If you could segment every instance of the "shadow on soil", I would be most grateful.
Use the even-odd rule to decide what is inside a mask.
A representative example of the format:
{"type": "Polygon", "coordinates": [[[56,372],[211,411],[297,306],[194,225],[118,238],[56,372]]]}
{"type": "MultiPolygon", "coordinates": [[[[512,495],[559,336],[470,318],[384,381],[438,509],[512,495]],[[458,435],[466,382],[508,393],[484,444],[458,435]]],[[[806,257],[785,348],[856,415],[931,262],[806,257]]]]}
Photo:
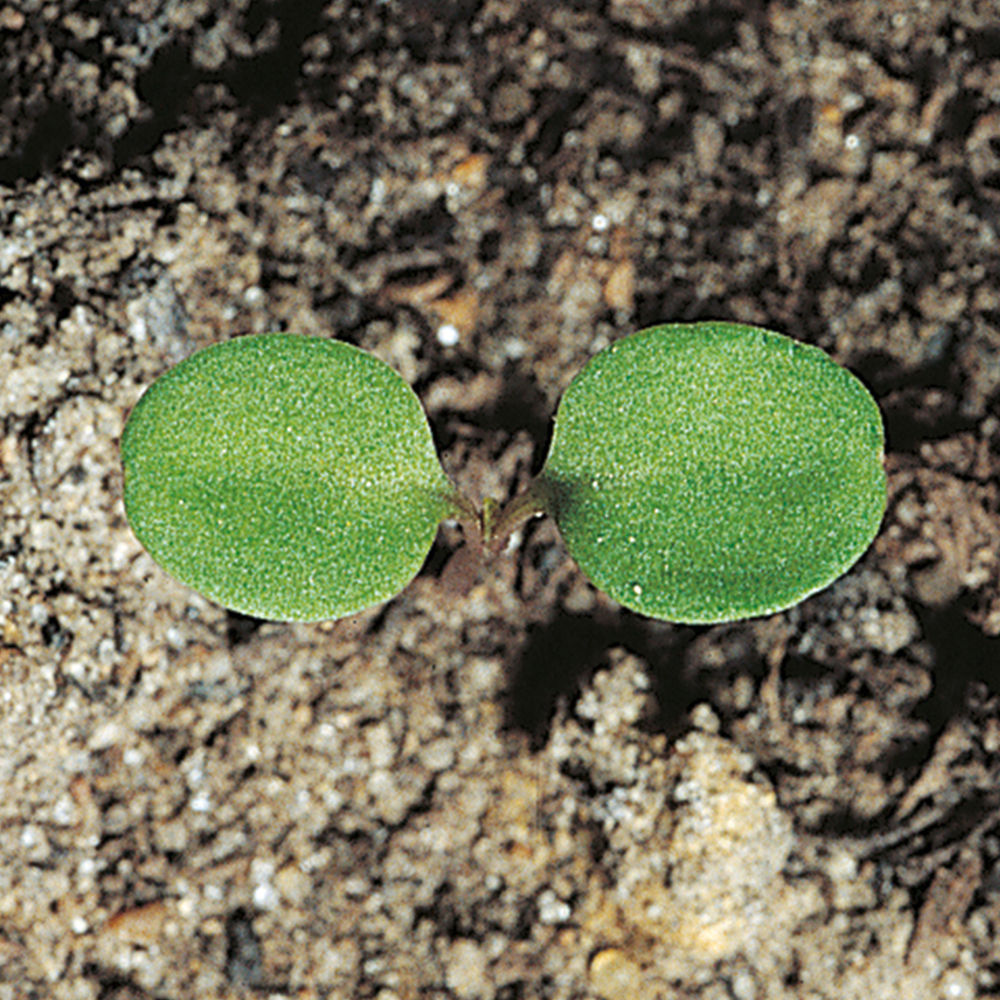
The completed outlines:
{"type": "Polygon", "coordinates": [[[650,728],[670,734],[682,732],[686,714],[692,705],[706,697],[707,691],[691,681],[684,668],[685,651],[701,629],[657,622],[624,611],[600,616],[559,613],[551,621],[529,628],[525,642],[512,667],[507,708],[507,723],[510,728],[527,733],[535,750],[547,741],[552,720],[560,703],[572,700],[595,671],[606,664],[609,652],[615,647],[624,648],[649,664],[652,692],[659,707],[657,715],[647,723],[650,728]]]}

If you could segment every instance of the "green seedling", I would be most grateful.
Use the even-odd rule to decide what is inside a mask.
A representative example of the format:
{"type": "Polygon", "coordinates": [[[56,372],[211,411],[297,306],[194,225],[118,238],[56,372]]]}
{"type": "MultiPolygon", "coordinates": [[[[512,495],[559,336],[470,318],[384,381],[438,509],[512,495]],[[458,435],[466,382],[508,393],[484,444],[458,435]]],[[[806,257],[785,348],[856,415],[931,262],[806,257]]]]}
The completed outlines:
{"type": "Polygon", "coordinates": [[[216,602],[250,615],[285,620],[316,620],[340,617],[390,598],[407,584],[425,561],[440,521],[457,513],[456,493],[440,466],[426,418],[415,394],[394,370],[370,354],[340,342],[287,335],[242,337],[201,350],[162,376],[144,394],[130,416],[122,440],[126,513],[136,536],[166,570],[216,602]]]}
{"type": "Polygon", "coordinates": [[[284,621],[338,618],[393,597],[420,571],[441,520],[459,518],[494,551],[522,522],[537,514],[551,515],[582,572],[619,603],[646,615],[689,624],[728,621],[780,611],[830,584],[859,558],[877,533],[886,502],[881,414],[858,379],[818,349],[769,331],[730,323],[658,326],[624,338],[595,356],[572,381],[558,408],[550,451],[540,473],[505,509],[488,499],[481,511],[454,487],[440,466],[425,416],[413,391],[391,368],[369,354],[337,341],[277,334],[240,338],[199,351],[157,380],[136,405],[122,436],[126,513],[139,540],[165,569],[216,602],[245,613],[284,621]]]}

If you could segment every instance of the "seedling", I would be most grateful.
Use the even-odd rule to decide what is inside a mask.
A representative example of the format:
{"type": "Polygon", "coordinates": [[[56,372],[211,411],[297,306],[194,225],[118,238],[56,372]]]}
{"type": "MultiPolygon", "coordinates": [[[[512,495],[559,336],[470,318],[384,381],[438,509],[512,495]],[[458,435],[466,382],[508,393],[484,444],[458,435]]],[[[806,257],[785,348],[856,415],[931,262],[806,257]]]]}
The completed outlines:
{"type": "Polygon", "coordinates": [[[536,513],[553,516],[573,558],[593,583],[620,603],[645,615],[689,624],[728,621],[784,610],[831,583],[863,554],[878,530],[886,502],[882,421],[876,404],[861,382],[818,349],[759,328],[723,323],[657,326],[618,341],[591,359],[571,383],[558,407],[551,448],[540,474],[505,509],[488,499],[481,510],[455,488],[441,468],[424,412],[411,388],[383,361],[342,342],[280,334],[243,337],[199,351],[155,381],[133,410],[122,438],[126,515],[139,540],[167,571],[213,600],[240,612],[282,621],[339,618],[394,596],[420,571],[441,521],[457,517],[494,552],[514,529],[536,513]]]}

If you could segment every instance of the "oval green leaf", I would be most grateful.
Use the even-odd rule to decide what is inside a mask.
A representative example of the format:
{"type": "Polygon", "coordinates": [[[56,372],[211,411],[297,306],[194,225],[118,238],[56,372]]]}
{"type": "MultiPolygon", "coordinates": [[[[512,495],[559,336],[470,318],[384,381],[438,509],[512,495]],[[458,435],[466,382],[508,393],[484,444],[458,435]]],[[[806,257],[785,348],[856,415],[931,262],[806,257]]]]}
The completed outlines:
{"type": "Polygon", "coordinates": [[[129,417],[122,439],[125,508],[131,528],[156,561],[171,574],[216,602],[246,614],[280,620],[320,620],[343,616],[388,599],[407,585],[425,561],[440,521],[453,513],[454,490],[440,466],[424,412],[411,388],[386,363],[350,345],[317,338],[275,334],[239,338],[201,350],[159,378],[144,394],[129,417]]]}
{"type": "Polygon", "coordinates": [[[622,339],[594,357],[571,383],[558,408],[551,448],[538,483],[543,505],[556,520],[570,553],[593,583],[626,607],[650,616],[685,623],[713,623],[769,614],[789,607],[835,580],[861,556],[877,533],[886,503],[882,421],[877,405],[860,381],[819,349],[763,329],[726,323],[657,326],[622,339]]]}

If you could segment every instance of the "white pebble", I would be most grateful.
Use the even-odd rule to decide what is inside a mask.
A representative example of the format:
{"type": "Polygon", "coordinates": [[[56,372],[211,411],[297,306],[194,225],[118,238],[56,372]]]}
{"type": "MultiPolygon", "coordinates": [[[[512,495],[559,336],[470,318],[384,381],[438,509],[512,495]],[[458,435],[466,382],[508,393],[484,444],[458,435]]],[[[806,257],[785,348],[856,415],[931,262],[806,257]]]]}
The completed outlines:
{"type": "Polygon", "coordinates": [[[444,324],[437,329],[436,338],[441,345],[445,347],[454,347],[459,341],[460,337],[459,330],[452,324],[444,324]]]}

